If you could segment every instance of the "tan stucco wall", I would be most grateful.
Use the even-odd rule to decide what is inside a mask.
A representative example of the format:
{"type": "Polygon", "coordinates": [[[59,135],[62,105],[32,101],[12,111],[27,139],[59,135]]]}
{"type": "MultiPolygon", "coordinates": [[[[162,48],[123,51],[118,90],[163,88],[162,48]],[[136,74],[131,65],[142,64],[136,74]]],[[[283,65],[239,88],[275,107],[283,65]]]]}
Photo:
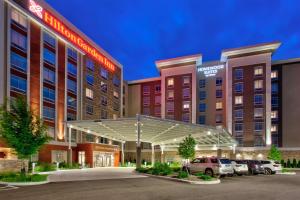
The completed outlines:
{"type": "Polygon", "coordinates": [[[140,114],[141,112],[141,85],[137,84],[138,85],[129,85],[128,88],[128,117],[133,117],[137,115],[135,114],[140,114]]]}

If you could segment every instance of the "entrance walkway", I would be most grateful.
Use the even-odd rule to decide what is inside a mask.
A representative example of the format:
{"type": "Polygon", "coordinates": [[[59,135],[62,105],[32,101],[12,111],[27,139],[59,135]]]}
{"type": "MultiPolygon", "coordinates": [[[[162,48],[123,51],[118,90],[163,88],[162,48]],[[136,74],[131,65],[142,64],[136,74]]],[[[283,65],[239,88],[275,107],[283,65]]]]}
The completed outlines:
{"type": "Polygon", "coordinates": [[[49,181],[52,182],[60,182],[71,181],[92,180],[115,179],[134,178],[143,178],[147,176],[140,175],[135,173],[135,168],[115,167],[103,167],[101,168],[77,169],[73,170],[63,170],[59,171],[51,172],[49,176],[49,181]]]}

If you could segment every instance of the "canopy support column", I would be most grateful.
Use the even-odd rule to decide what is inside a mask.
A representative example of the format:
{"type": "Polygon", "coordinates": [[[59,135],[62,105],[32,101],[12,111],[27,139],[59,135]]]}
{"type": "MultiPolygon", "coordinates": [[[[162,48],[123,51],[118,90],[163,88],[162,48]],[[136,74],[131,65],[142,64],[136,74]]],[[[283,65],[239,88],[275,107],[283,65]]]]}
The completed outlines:
{"type": "Polygon", "coordinates": [[[217,156],[218,158],[222,157],[222,149],[220,147],[220,133],[218,130],[218,139],[217,152],[217,156]]]}
{"type": "Polygon", "coordinates": [[[136,115],[137,119],[137,123],[136,123],[137,128],[136,133],[137,131],[137,138],[136,153],[136,168],[140,168],[141,166],[141,143],[140,139],[141,135],[141,128],[140,115],[138,114],[136,115]]]}
{"type": "Polygon", "coordinates": [[[122,153],[121,158],[121,163],[123,167],[124,165],[124,159],[125,161],[124,154],[124,148],[125,142],[122,142],[121,145],[121,155],[122,153]]]}
{"type": "Polygon", "coordinates": [[[72,133],[71,135],[72,131],[72,126],[67,127],[66,125],[66,128],[69,128],[68,133],[68,141],[69,139],[68,144],[68,163],[71,164],[72,164],[72,152],[71,143],[71,139],[72,133]]]}
{"type": "Polygon", "coordinates": [[[154,144],[151,144],[151,151],[152,149],[151,153],[152,151],[151,158],[151,165],[154,166],[155,161],[155,157],[154,144]]]}
{"type": "Polygon", "coordinates": [[[161,147],[161,163],[164,163],[164,147],[163,146],[159,146],[161,147]]]}

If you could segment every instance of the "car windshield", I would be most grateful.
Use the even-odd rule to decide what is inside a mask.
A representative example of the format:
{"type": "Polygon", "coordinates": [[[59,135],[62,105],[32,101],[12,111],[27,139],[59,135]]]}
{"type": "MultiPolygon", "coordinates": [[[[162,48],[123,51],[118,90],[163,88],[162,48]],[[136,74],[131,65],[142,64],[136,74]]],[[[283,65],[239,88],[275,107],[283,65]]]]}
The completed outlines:
{"type": "Polygon", "coordinates": [[[240,160],[239,160],[234,161],[238,164],[246,164],[246,161],[240,160]]]}
{"type": "Polygon", "coordinates": [[[220,163],[223,164],[231,164],[231,161],[228,159],[220,159],[220,163]]]}

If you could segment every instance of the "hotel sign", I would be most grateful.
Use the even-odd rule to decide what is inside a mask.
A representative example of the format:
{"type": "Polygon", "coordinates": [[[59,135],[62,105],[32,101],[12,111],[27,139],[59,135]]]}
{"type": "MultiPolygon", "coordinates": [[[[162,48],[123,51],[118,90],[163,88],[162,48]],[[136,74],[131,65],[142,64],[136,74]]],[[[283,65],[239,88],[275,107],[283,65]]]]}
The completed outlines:
{"type": "Polygon", "coordinates": [[[215,76],[219,70],[224,68],[224,66],[222,63],[221,65],[205,66],[199,66],[197,70],[205,75],[205,77],[208,77],[215,76]]]}
{"type": "Polygon", "coordinates": [[[49,26],[73,44],[84,52],[88,54],[104,65],[105,67],[111,71],[115,71],[115,65],[103,55],[95,48],[65,25],[64,23],[59,20],[53,15],[45,9],[39,5],[33,0],[29,0],[29,10],[38,17],[46,24],[49,26]]]}

